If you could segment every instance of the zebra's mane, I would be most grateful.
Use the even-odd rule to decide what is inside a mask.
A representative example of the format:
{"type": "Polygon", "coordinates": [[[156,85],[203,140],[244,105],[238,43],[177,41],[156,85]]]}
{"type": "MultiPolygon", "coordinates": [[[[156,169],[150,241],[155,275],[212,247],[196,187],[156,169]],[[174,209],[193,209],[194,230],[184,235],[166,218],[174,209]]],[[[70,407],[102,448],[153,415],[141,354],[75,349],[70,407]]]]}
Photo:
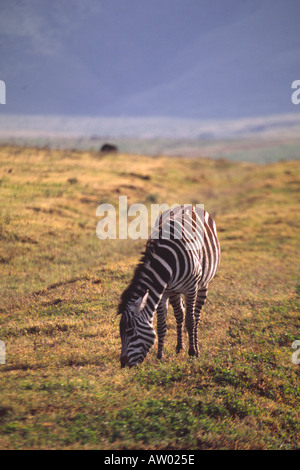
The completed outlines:
{"type": "Polygon", "coordinates": [[[133,293],[138,292],[137,287],[141,278],[146,262],[150,260],[148,259],[154,250],[155,240],[149,238],[144,252],[142,252],[142,256],[139,261],[136,267],[131,281],[128,286],[123,292],[121,296],[119,305],[118,306],[118,314],[122,314],[132,296],[133,293]]]}

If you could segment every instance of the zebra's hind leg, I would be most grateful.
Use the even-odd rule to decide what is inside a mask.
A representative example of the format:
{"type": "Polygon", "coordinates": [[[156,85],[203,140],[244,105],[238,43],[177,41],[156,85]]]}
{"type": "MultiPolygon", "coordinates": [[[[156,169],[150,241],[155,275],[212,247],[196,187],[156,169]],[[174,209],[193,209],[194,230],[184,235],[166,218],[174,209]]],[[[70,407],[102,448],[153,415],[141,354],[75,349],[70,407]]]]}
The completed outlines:
{"type": "Polygon", "coordinates": [[[164,347],[164,341],[166,333],[166,319],[168,304],[168,298],[167,296],[163,296],[157,307],[157,325],[158,347],[157,359],[162,359],[164,347]]]}
{"type": "Polygon", "coordinates": [[[184,306],[182,298],[180,294],[175,293],[170,295],[170,302],[173,308],[177,326],[177,341],[176,352],[177,354],[182,350],[183,346],[183,337],[182,333],[183,329],[184,310],[184,306]]]}
{"type": "Polygon", "coordinates": [[[199,354],[198,347],[198,326],[200,318],[201,311],[207,297],[207,286],[203,287],[198,290],[194,314],[195,320],[194,337],[194,341],[196,354],[197,358],[199,354]]]}
{"type": "Polygon", "coordinates": [[[195,347],[195,327],[196,323],[194,314],[197,295],[197,290],[193,290],[185,294],[186,306],[185,325],[188,333],[189,339],[189,349],[188,354],[191,356],[196,356],[198,355],[197,351],[195,347]]]}

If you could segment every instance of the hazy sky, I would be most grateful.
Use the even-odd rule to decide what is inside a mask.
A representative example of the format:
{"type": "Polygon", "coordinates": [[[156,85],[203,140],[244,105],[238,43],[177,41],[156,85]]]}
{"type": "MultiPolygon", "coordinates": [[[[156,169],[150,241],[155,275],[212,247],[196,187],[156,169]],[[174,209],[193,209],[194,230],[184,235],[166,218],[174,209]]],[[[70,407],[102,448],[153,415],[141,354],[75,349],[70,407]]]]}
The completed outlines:
{"type": "Polygon", "coordinates": [[[74,0],[1,0],[0,33],[0,79],[6,83],[6,105],[0,105],[0,113],[97,115],[104,116],[164,116],[198,118],[231,118],[294,112],[300,112],[300,108],[291,103],[291,83],[300,77],[300,0],[74,0]]]}

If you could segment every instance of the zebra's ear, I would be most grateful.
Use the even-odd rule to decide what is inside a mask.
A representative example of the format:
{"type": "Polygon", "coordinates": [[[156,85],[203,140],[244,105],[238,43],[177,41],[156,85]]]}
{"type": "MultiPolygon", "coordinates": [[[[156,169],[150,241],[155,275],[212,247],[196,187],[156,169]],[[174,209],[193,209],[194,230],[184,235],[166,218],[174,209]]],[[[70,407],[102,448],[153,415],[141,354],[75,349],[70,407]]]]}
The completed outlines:
{"type": "Polygon", "coordinates": [[[139,313],[143,310],[146,305],[149,294],[149,290],[147,290],[146,295],[145,293],[144,297],[141,297],[135,301],[134,305],[135,311],[135,313],[139,313]]]}

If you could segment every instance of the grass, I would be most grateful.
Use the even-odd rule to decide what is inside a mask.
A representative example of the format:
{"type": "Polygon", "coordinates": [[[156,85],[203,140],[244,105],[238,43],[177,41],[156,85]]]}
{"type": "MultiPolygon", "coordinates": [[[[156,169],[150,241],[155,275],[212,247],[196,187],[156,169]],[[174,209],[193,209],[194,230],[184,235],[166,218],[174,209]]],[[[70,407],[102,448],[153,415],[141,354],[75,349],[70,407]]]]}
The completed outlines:
{"type": "Polygon", "coordinates": [[[0,364],[0,449],[295,449],[299,447],[299,366],[292,362],[292,343],[299,338],[299,237],[300,161],[289,161],[262,165],[205,159],[187,159],[125,155],[101,156],[97,153],[28,148],[2,147],[0,151],[0,263],[1,269],[0,338],[6,344],[6,364],[0,364]],[[120,294],[129,281],[145,240],[99,240],[96,235],[96,207],[105,201],[117,207],[119,195],[127,195],[129,203],[202,203],[215,216],[222,250],[221,267],[209,290],[209,299],[204,309],[199,330],[200,358],[189,359],[186,351],[175,355],[176,326],[170,311],[164,361],[158,362],[153,348],[142,365],[134,369],[119,369],[120,339],[116,309],[120,294]]]}

